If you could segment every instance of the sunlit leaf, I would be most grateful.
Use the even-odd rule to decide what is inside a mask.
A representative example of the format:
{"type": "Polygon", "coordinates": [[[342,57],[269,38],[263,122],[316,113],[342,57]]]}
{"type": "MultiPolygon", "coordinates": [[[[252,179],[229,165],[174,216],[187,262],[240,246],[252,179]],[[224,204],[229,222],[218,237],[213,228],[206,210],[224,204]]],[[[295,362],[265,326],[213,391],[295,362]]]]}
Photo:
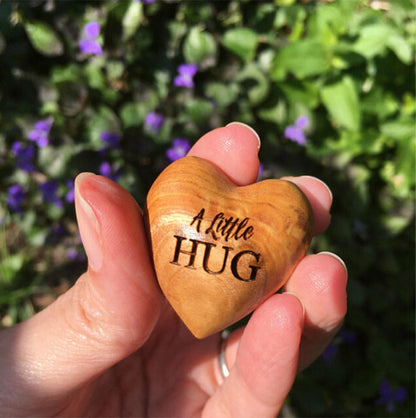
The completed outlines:
{"type": "Polygon", "coordinates": [[[387,45],[387,42],[394,33],[394,29],[389,25],[381,22],[366,26],[361,29],[359,37],[353,47],[353,50],[367,58],[371,58],[375,56],[383,53],[387,45]]]}
{"type": "Polygon", "coordinates": [[[256,52],[257,47],[258,43],[258,38],[256,33],[252,30],[248,28],[234,28],[229,30],[223,35],[222,42],[225,47],[237,55],[245,61],[249,61],[253,59],[256,52]]]}
{"type": "Polygon", "coordinates": [[[212,103],[206,100],[200,99],[194,99],[196,100],[189,101],[186,106],[186,112],[188,117],[196,123],[201,123],[208,119],[212,112],[213,107],[212,103]]]}
{"type": "Polygon", "coordinates": [[[222,108],[228,106],[235,101],[239,93],[239,87],[237,83],[231,83],[227,84],[218,82],[212,82],[206,85],[206,93],[207,97],[212,98],[215,102],[218,107],[222,108]]]}
{"type": "Polygon", "coordinates": [[[187,62],[192,63],[198,64],[207,59],[215,56],[216,52],[216,43],[214,39],[210,33],[201,30],[197,27],[193,27],[186,38],[183,47],[183,53],[187,62]]]}
{"type": "Polygon", "coordinates": [[[398,34],[394,34],[390,36],[387,42],[387,46],[391,49],[402,62],[406,64],[410,64],[412,60],[413,56],[413,50],[409,42],[404,38],[398,34]]]}
{"type": "Polygon", "coordinates": [[[64,50],[62,42],[52,27],[42,22],[26,22],[24,26],[27,34],[31,43],[36,50],[43,55],[50,56],[57,56],[62,55],[64,50]]]}
{"type": "Polygon", "coordinates": [[[331,60],[329,52],[325,46],[316,40],[306,39],[293,43],[289,44],[278,51],[273,61],[271,73],[271,77],[276,80],[281,80],[288,72],[293,74],[300,79],[318,75],[328,70],[331,65],[331,60]]]}
{"type": "Polygon", "coordinates": [[[132,37],[141,23],[143,18],[143,4],[139,1],[132,1],[129,6],[124,16],[122,21],[123,35],[123,40],[127,40],[132,37]]]}
{"type": "Polygon", "coordinates": [[[345,76],[341,81],[323,87],[321,91],[322,100],[327,110],[337,126],[353,131],[358,131],[361,123],[360,109],[358,95],[353,81],[349,76],[345,76]]]}

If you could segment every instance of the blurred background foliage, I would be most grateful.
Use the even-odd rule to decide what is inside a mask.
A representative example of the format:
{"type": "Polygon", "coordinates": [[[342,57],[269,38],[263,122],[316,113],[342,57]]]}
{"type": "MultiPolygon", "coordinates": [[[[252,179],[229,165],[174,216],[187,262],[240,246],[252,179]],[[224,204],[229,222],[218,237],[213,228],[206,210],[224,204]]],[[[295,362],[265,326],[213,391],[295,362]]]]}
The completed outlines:
{"type": "Polygon", "coordinates": [[[2,0],[0,4],[0,313],[2,327],[10,326],[43,308],[71,285],[79,273],[85,269],[85,259],[77,230],[73,205],[73,178],[81,171],[99,172],[117,180],[143,205],[148,188],[166,164],[207,131],[235,120],[251,124],[263,138],[260,156],[263,167],[261,178],[306,174],[321,177],[331,188],[335,197],[329,231],[313,240],[311,251],[333,251],[346,261],[349,271],[349,312],[342,330],[315,365],[299,375],[282,414],[288,416],[414,416],[414,283],[415,101],[414,54],[416,27],[414,2],[410,0],[256,1],[106,1],[2,0]]]}

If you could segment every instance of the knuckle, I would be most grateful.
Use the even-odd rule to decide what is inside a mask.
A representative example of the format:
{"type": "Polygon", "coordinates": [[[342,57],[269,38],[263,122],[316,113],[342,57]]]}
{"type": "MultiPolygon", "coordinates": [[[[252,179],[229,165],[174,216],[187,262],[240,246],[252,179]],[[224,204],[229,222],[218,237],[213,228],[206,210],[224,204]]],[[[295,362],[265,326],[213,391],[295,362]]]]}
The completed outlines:
{"type": "Polygon", "coordinates": [[[81,345],[83,341],[88,346],[95,345],[102,353],[102,348],[106,346],[113,346],[118,343],[117,332],[116,316],[107,311],[104,304],[101,299],[99,294],[85,277],[81,277],[70,291],[63,295],[61,302],[61,312],[64,323],[64,325],[74,341],[81,345]]]}

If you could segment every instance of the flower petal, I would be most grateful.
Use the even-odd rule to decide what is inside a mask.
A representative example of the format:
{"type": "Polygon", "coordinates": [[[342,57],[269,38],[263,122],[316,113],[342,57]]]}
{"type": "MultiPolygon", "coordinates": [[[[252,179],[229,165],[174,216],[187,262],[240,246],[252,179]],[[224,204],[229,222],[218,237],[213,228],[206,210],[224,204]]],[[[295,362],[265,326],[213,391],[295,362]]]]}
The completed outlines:
{"type": "Polygon", "coordinates": [[[303,130],[308,126],[310,121],[309,120],[308,116],[304,115],[303,115],[299,117],[298,117],[295,122],[295,125],[298,129],[303,130]]]}
{"type": "Polygon", "coordinates": [[[98,37],[98,36],[100,32],[100,26],[98,22],[94,21],[87,23],[84,27],[84,33],[86,37],[92,40],[98,37]]]}

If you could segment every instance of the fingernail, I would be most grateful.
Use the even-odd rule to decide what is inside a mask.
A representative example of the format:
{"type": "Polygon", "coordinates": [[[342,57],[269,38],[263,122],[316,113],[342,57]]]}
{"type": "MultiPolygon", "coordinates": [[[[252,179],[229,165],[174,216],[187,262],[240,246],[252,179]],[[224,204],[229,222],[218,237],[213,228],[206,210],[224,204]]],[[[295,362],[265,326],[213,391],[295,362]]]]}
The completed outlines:
{"type": "Polygon", "coordinates": [[[336,259],[343,267],[348,277],[348,270],[345,263],[342,259],[342,258],[338,256],[338,255],[331,252],[325,251],[321,251],[323,252],[319,252],[318,255],[321,254],[328,255],[336,259]]]}
{"type": "Polygon", "coordinates": [[[316,177],[308,175],[304,175],[301,177],[313,179],[321,183],[327,189],[331,199],[331,202],[333,199],[333,195],[331,190],[327,184],[320,179],[316,177]]]}
{"type": "Polygon", "coordinates": [[[257,139],[258,143],[258,149],[260,149],[261,143],[260,137],[259,136],[257,132],[250,126],[244,123],[236,121],[235,121],[226,125],[226,127],[230,126],[231,125],[238,125],[243,126],[247,128],[254,134],[257,139]]]}
{"type": "Polygon", "coordinates": [[[305,306],[301,298],[295,293],[290,291],[285,291],[287,292],[283,292],[283,294],[288,294],[293,296],[297,298],[300,303],[302,307],[302,316],[304,319],[306,310],[305,311],[305,306]]]}
{"type": "Polygon", "coordinates": [[[75,191],[76,211],[79,228],[82,241],[87,255],[89,267],[95,271],[99,271],[102,265],[103,261],[102,243],[100,233],[99,224],[92,208],[82,194],[82,189],[81,185],[83,180],[88,177],[95,176],[91,173],[83,173],[78,175],[75,181],[75,191]]]}

